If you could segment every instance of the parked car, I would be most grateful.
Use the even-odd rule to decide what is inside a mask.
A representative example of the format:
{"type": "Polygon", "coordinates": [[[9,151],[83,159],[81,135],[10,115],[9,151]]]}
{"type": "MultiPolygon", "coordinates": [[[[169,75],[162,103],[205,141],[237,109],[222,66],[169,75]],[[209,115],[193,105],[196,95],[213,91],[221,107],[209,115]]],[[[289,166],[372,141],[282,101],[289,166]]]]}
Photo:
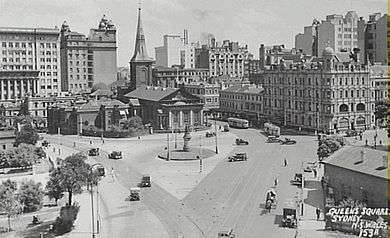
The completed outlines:
{"type": "Polygon", "coordinates": [[[223,132],[229,132],[229,125],[227,124],[226,123],[223,127],[223,132]]]}
{"type": "Polygon", "coordinates": [[[297,226],[297,218],[296,203],[293,199],[289,199],[284,203],[282,221],[282,225],[283,227],[296,228],[297,226]]]}
{"type": "Polygon", "coordinates": [[[293,180],[290,180],[290,184],[300,186],[302,186],[303,177],[302,173],[296,173],[293,180]]]}
{"type": "Polygon", "coordinates": [[[216,133],[214,132],[206,132],[206,137],[212,137],[216,136],[216,133]]]}
{"type": "Polygon", "coordinates": [[[129,200],[132,201],[139,201],[140,199],[140,188],[136,187],[134,188],[130,188],[130,193],[129,200]]]}
{"type": "Polygon", "coordinates": [[[281,143],[282,141],[281,139],[275,136],[268,136],[266,142],[269,143],[281,143]]]}
{"type": "Polygon", "coordinates": [[[247,145],[250,143],[248,141],[241,139],[237,138],[235,142],[237,146],[238,145],[247,145]]]}
{"type": "Polygon", "coordinates": [[[89,156],[98,156],[99,154],[99,148],[93,148],[89,150],[88,153],[89,156]]]}
{"type": "Polygon", "coordinates": [[[346,136],[349,137],[358,136],[359,134],[359,132],[355,130],[347,130],[346,132],[346,136]]]}
{"type": "Polygon", "coordinates": [[[42,143],[43,148],[44,147],[48,147],[49,143],[47,140],[44,140],[42,143]]]}
{"type": "Polygon", "coordinates": [[[110,159],[122,159],[122,152],[118,151],[114,151],[112,152],[108,155],[109,160],[110,159]]]}
{"type": "Polygon", "coordinates": [[[246,153],[236,153],[235,155],[228,157],[228,162],[242,161],[246,161],[248,158],[246,153]]]}
{"type": "Polygon", "coordinates": [[[280,144],[285,145],[292,145],[297,143],[295,140],[287,138],[286,138],[280,142],[282,143],[280,144]]]}

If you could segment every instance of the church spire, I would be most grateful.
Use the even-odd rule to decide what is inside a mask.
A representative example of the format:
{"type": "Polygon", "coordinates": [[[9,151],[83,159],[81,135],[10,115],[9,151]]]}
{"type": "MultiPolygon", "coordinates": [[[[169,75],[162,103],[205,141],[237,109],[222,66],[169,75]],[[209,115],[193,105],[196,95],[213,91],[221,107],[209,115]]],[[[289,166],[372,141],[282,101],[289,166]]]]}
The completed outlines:
{"type": "Polygon", "coordinates": [[[131,57],[131,61],[153,61],[148,55],[146,48],[145,38],[142,25],[141,16],[141,6],[139,6],[138,11],[138,20],[136,37],[134,54],[132,58],[131,57]]]}

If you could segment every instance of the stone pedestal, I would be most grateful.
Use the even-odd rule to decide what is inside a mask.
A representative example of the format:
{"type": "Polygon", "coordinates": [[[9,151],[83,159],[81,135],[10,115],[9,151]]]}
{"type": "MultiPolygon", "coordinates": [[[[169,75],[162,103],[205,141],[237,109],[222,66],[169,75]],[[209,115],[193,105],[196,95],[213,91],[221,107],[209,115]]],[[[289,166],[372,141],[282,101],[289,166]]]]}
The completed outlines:
{"type": "Polygon", "coordinates": [[[183,139],[184,140],[183,147],[183,151],[188,152],[190,148],[189,143],[189,142],[191,138],[190,132],[190,128],[187,126],[186,125],[184,134],[183,139]]]}

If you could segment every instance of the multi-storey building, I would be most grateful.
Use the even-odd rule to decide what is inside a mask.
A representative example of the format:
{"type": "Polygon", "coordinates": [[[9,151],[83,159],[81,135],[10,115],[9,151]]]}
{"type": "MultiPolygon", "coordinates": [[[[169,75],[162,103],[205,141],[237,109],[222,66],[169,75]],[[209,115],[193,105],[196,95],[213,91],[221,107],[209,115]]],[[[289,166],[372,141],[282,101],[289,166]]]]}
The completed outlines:
{"type": "MultiPolygon", "coordinates": [[[[1,27],[0,30],[0,71],[4,71],[15,72],[18,76],[24,75],[31,78],[31,76],[39,72],[39,80],[8,80],[9,85],[2,84],[2,91],[5,97],[7,91],[15,92],[11,98],[16,99],[22,96],[26,90],[34,86],[34,90],[29,91],[41,96],[58,96],[61,90],[60,85],[61,76],[60,71],[60,37],[59,39],[60,31],[56,28],[21,28],[1,27]],[[18,90],[20,94],[15,94],[18,90]]],[[[8,94],[6,99],[9,99],[10,94],[8,94]]],[[[9,73],[7,77],[12,77],[9,73]]],[[[7,81],[2,80],[4,84],[7,81]]]]}
{"type": "Polygon", "coordinates": [[[291,59],[292,57],[299,58],[300,61],[303,56],[304,55],[300,52],[296,52],[296,50],[294,49],[286,49],[284,45],[282,45],[264,46],[262,43],[259,49],[259,60],[260,68],[263,69],[267,66],[269,66],[275,64],[279,64],[282,60],[286,60],[287,58],[291,59]]]}
{"type": "Polygon", "coordinates": [[[372,81],[372,86],[374,90],[374,95],[373,95],[375,102],[384,102],[389,99],[388,98],[388,94],[390,83],[390,78],[388,74],[388,66],[380,65],[374,65],[370,67],[370,77],[372,81]]]}
{"type": "Polygon", "coordinates": [[[17,70],[19,71],[13,70],[0,70],[0,101],[9,101],[20,100],[27,96],[34,96],[38,95],[39,89],[39,70],[17,70]]]}
{"type": "Polygon", "coordinates": [[[311,130],[318,130],[326,132],[335,132],[348,129],[367,129],[373,126],[375,121],[374,114],[374,100],[372,96],[373,90],[372,84],[369,75],[369,70],[368,66],[355,61],[351,62],[348,53],[341,53],[337,54],[329,47],[322,52],[323,58],[315,61],[287,66],[283,64],[278,65],[264,71],[262,79],[262,85],[264,88],[264,101],[263,115],[265,120],[270,120],[275,123],[282,125],[305,128],[311,130]]]}
{"type": "Polygon", "coordinates": [[[62,91],[68,91],[74,93],[89,91],[94,84],[103,83],[106,85],[113,83],[117,78],[117,74],[116,29],[111,20],[107,20],[104,15],[96,29],[91,29],[88,38],[83,34],[72,32],[66,22],[63,23],[61,30],[61,85],[62,91]]]}
{"type": "Polygon", "coordinates": [[[153,85],[157,86],[166,87],[177,88],[181,84],[186,84],[194,82],[203,82],[207,80],[209,76],[209,72],[208,69],[192,68],[184,68],[174,67],[170,68],[166,67],[155,67],[153,70],[153,81],[154,79],[153,85]]]}
{"type": "Polygon", "coordinates": [[[220,91],[220,108],[219,110],[223,118],[234,117],[245,118],[249,119],[253,122],[259,121],[259,117],[263,114],[263,88],[258,85],[251,85],[248,84],[244,85],[237,85],[231,86],[225,89],[220,91]]]}
{"type": "MultiPolygon", "coordinates": [[[[326,47],[330,47],[335,50],[336,53],[341,52],[352,52],[354,48],[358,48],[362,46],[358,39],[364,39],[361,35],[365,33],[360,28],[364,27],[364,24],[360,24],[363,19],[358,17],[357,13],[353,11],[350,11],[346,13],[345,17],[341,15],[335,14],[326,16],[326,20],[322,20],[321,22],[314,20],[312,26],[304,27],[304,34],[298,34],[295,39],[295,45],[297,50],[302,50],[302,52],[308,54],[311,48],[312,55],[321,57],[323,51],[326,47]]],[[[360,59],[364,55],[360,51],[360,59]]]]}
{"type": "Polygon", "coordinates": [[[365,45],[365,49],[366,57],[372,63],[377,62],[386,65],[388,64],[388,56],[387,33],[387,14],[381,15],[380,13],[376,13],[369,16],[369,20],[366,25],[365,45]]]}
{"type": "Polygon", "coordinates": [[[230,42],[229,40],[225,40],[222,44],[216,43],[214,38],[210,47],[205,45],[195,51],[196,67],[201,68],[208,68],[210,72],[210,76],[214,76],[227,75],[234,77],[248,78],[248,74],[245,70],[248,69],[248,62],[250,54],[249,54],[247,46],[239,46],[238,42],[230,42]]]}
{"type": "Polygon", "coordinates": [[[206,115],[209,114],[210,110],[219,108],[219,97],[220,85],[218,84],[212,84],[205,82],[191,82],[193,83],[183,84],[183,86],[186,91],[201,98],[202,101],[204,105],[204,111],[206,115]]]}

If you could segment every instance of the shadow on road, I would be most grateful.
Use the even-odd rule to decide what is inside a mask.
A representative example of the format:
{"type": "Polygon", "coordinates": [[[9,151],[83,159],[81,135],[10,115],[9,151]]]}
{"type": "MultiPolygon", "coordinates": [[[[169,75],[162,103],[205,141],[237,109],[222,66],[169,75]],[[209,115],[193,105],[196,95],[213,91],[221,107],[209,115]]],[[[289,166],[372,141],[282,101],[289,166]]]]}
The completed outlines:
{"type": "Polygon", "coordinates": [[[282,225],[282,217],[284,216],[280,215],[275,215],[274,224],[279,226],[280,228],[282,225]]]}

